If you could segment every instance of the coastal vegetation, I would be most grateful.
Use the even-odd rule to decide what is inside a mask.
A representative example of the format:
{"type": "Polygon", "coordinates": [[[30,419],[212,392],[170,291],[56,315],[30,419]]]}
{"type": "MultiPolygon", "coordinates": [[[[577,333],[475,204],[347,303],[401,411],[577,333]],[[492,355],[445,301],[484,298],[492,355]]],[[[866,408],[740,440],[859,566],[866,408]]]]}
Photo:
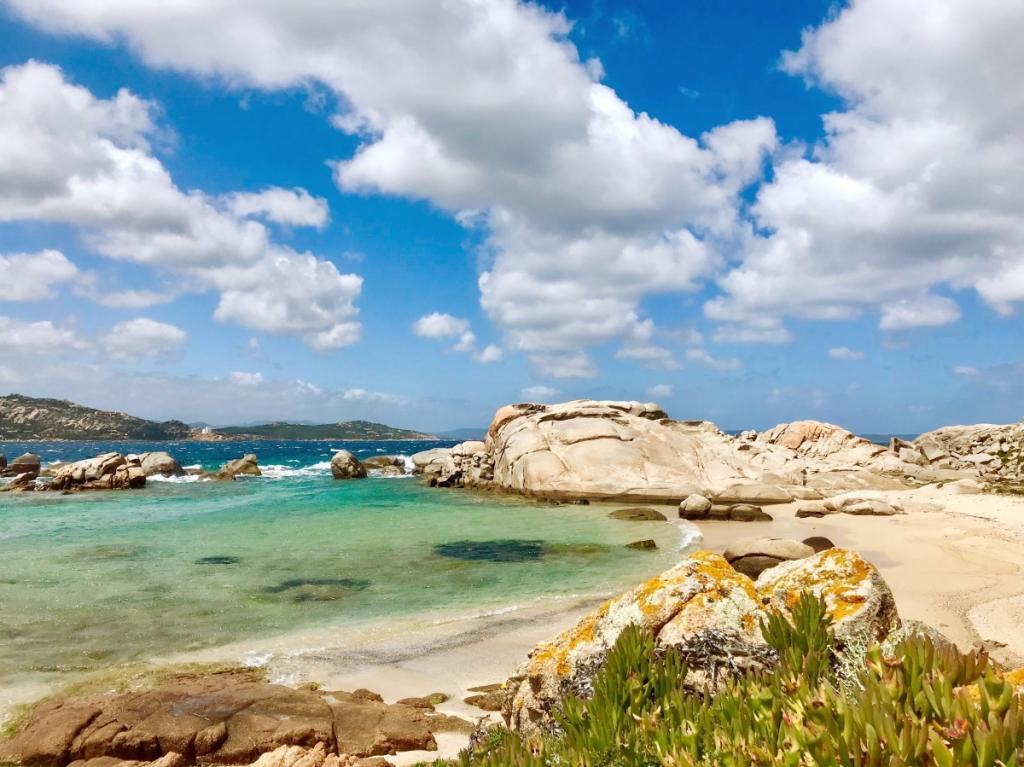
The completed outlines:
{"type": "Polygon", "coordinates": [[[326,424],[307,424],[280,422],[249,426],[221,427],[216,429],[216,433],[232,437],[259,439],[302,440],[325,440],[329,439],[346,440],[426,440],[437,439],[433,435],[393,427],[378,423],[361,420],[355,420],[326,424]]]}
{"type": "Polygon", "coordinates": [[[562,700],[553,730],[541,737],[525,737],[498,727],[487,732],[459,759],[462,767],[544,767],[564,765],[640,767],[644,765],[795,765],[878,767],[975,765],[981,767],[1024,764],[1024,699],[1014,693],[1013,677],[1004,676],[983,651],[960,652],[955,646],[914,635],[890,646],[873,644],[854,666],[837,663],[837,644],[824,600],[805,595],[795,604],[790,617],[772,611],[761,622],[762,635],[778,656],[774,668],[731,678],[716,688],[692,686],[686,660],[678,649],[659,647],[650,632],[632,625],[621,633],[602,670],[593,679],[591,697],[568,696],[562,700]]]}

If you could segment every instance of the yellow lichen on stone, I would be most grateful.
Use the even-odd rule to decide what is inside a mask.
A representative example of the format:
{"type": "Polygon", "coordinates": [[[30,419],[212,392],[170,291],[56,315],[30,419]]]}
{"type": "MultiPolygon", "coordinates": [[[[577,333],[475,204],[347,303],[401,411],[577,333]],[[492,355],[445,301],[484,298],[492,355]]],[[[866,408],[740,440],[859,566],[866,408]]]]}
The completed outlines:
{"type": "Polygon", "coordinates": [[[1015,670],[1008,672],[1004,675],[1004,679],[1012,685],[1016,694],[1020,695],[1024,695],[1024,666],[1015,670]]]}
{"type": "Polygon", "coordinates": [[[871,576],[875,568],[855,553],[843,549],[833,548],[822,552],[817,570],[798,570],[761,588],[760,597],[768,599],[781,588],[785,589],[784,600],[789,609],[793,609],[803,593],[811,592],[824,598],[830,617],[837,622],[857,612],[866,601],[865,596],[858,591],[871,576]]]}

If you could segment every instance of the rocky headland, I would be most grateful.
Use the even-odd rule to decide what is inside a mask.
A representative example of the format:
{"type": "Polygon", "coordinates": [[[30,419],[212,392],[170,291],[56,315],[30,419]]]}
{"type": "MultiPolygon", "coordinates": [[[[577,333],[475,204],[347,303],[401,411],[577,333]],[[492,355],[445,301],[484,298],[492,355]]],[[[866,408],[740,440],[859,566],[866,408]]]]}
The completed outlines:
{"type": "Polygon", "coordinates": [[[1024,484],[1024,425],[951,427],[924,435],[912,443],[896,440],[889,446],[874,444],[840,427],[815,421],[799,421],[732,437],[708,421],[675,421],[654,403],[580,400],[553,405],[521,404],[506,406],[497,411],[484,440],[421,452],[411,458],[430,485],[500,491],[553,500],[599,500],[680,504],[692,498],[689,508],[695,518],[758,518],[752,509],[795,500],[819,501],[836,494],[859,490],[896,490],[936,483],[958,483],[967,493],[995,485],[1012,487],[1024,484]]]}

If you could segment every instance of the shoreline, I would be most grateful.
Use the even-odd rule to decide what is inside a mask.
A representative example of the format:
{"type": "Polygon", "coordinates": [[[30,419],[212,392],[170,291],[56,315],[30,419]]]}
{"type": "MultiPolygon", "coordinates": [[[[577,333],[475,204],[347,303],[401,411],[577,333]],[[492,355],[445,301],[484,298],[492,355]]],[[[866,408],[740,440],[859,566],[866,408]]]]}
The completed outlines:
{"type": "MultiPolygon", "coordinates": [[[[897,516],[879,517],[836,514],[820,518],[796,518],[797,503],[769,506],[772,522],[707,521],[695,523],[703,537],[696,546],[719,552],[737,538],[764,536],[800,539],[820,535],[873,561],[892,589],[902,618],[920,620],[940,630],[963,649],[984,646],[997,661],[1011,667],[1024,661],[1024,564],[1019,561],[1024,539],[1024,497],[992,494],[960,495],[934,487],[903,491],[864,491],[857,494],[901,502],[908,511],[897,516]]],[[[536,598],[525,603],[480,605],[478,609],[428,613],[384,621],[371,620],[344,626],[324,626],[267,638],[245,640],[196,651],[153,658],[144,665],[226,662],[265,667],[270,681],[289,685],[316,682],[328,689],[370,688],[390,701],[442,691],[451,697],[436,710],[475,721],[497,717],[462,702],[474,686],[504,682],[538,642],[551,639],[613,594],[609,593],[536,598]]],[[[18,704],[30,702],[63,687],[57,680],[38,683],[25,682],[0,687],[0,721],[18,704]]],[[[465,735],[446,734],[438,738],[438,752],[406,752],[391,760],[400,765],[455,755],[467,742],[465,735]]],[[[675,507],[654,505],[676,524],[675,507]]],[[[615,504],[594,503],[594,514],[603,514],[615,504]]]]}

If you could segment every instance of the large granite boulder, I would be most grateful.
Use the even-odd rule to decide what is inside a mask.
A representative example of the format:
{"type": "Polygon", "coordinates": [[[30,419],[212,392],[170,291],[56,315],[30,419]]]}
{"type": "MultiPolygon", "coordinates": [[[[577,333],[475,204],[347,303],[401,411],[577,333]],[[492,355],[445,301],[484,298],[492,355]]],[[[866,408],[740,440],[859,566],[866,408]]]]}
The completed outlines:
{"type": "Polygon", "coordinates": [[[593,674],[600,668],[622,631],[631,624],[650,630],[660,645],[679,647],[692,662],[694,685],[713,684],[729,669],[760,666],[770,654],[760,633],[761,601],[752,580],[734,570],[721,556],[708,552],[697,552],[674,568],[609,601],[551,641],[539,644],[506,684],[508,692],[502,714],[512,729],[528,733],[547,730],[553,725],[552,711],[565,693],[587,693],[593,674]]]}
{"type": "Polygon", "coordinates": [[[238,671],[201,675],[185,672],[170,675],[156,687],[119,693],[109,691],[50,697],[35,706],[15,736],[0,745],[0,763],[22,764],[28,767],[63,767],[74,761],[106,757],[111,765],[117,760],[153,761],[176,753],[183,764],[243,765],[283,747],[322,748],[324,753],[364,757],[410,750],[436,750],[435,732],[469,731],[471,723],[419,706],[384,703],[380,696],[369,692],[321,692],[266,683],[250,671],[238,671]]]}
{"type": "Polygon", "coordinates": [[[723,556],[736,570],[752,578],[757,578],[762,572],[783,562],[807,558],[814,555],[815,549],[804,543],[791,540],[767,537],[742,538],[733,542],[725,549],[723,556]]]}
{"type": "Polygon", "coordinates": [[[241,458],[228,461],[217,471],[215,475],[217,479],[224,480],[232,480],[239,476],[263,476],[259,468],[256,454],[246,454],[241,458]]]}
{"type": "Polygon", "coordinates": [[[26,453],[13,458],[7,467],[7,471],[14,474],[33,473],[38,475],[41,469],[41,461],[40,456],[30,453],[26,453]]]}
{"type": "Polygon", "coordinates": [[[178,461],[167,452],[159,451],[145,452],[138,456],[143,472],[147,477],[157,475],[168,477],[184,476],[186,473],[178,461]]]}
{"type": "Polygon", "coordinates": [[[431,485],[494,489],[554,500],[613,500],[637,502],[678,503],[693,494],[720,501],[720,505],[785,503],[797,498],[816,498],[848,490],[868,488],[891,489],[905,488],[907,473],[919,468],[904,463],[884,446],[875,445],[833,425],[807,421],[781,425],[765,433],[748,432],[734,438],[707,421],[673,421],[656,404],[627,401],[578,400],[559,404],[521,404],[505,406],[496,413],[484,440],[419,454],[412,459],[431,485]]]}
{"type": "Polygon", "coordinates": [[[345,450],[337,450],[332,457],[330,463],[332,475],[335,479],[354,479],[367,477],[367,472],[363,465],[355,455],[349,451],[345,450]]]}
{"type": "Polygon", "coordinates": [[[105,490],[134,489],[144,487],[146,482],[146,476],[137,457],[128,458],[116,452],[110,452],[76,462],[61,465],[55,472],[46,489],[54,491],[75,490],[105,490]]]}
{"type": "Polygon", "coordinates": [[[810,557],[783,563],[762,572],[757,580],[757,589],[765,604],[778,611],[785,613],[789,611],[802,593],[809,592],[823,598],[832,619],[837,640],[844,642],[849,639],[883,640],[900,623],[893,594],[875,566],[855,552],[839,548],[830,548],[810,557]]]}

